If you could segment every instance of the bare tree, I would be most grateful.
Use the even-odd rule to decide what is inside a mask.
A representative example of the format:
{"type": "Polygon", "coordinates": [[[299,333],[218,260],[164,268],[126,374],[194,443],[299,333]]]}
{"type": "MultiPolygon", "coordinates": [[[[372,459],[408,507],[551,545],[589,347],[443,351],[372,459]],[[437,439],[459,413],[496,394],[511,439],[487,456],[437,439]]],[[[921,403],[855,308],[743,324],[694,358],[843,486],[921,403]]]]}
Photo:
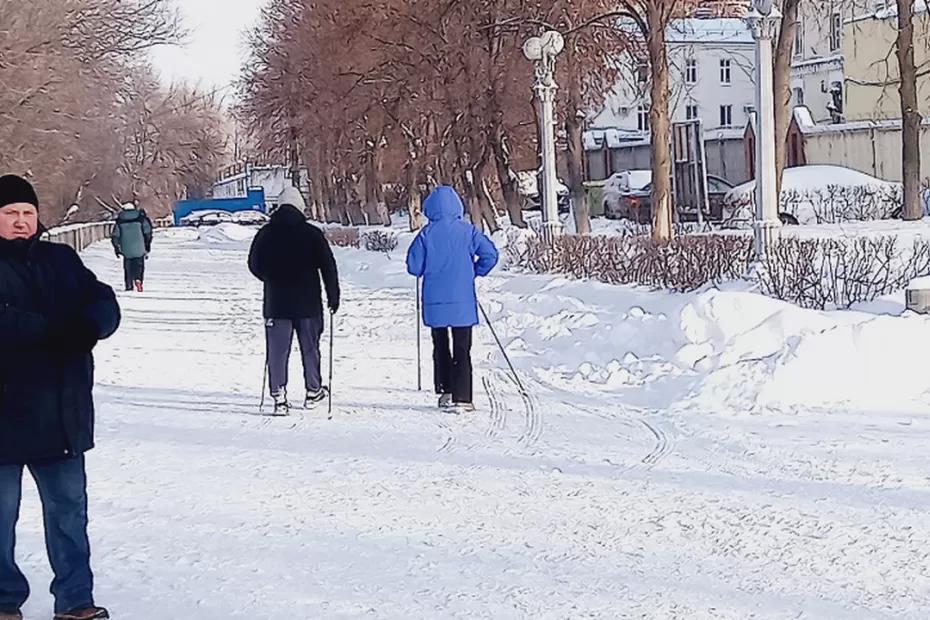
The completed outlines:
{"type": "Polygon", "coordinates": [[[920,199],[921,182],[920,173],[921,164],[920,139],[922,116],[919,107],[914,42],[914,0],[897,0],[897,15],[898,29],[895,47],[898,61],[900,82],[899,88],[902,118],[902,144],[904,193],[903,200],[903,219],[908,220],[918,220],[924,217],[920,199]]]}

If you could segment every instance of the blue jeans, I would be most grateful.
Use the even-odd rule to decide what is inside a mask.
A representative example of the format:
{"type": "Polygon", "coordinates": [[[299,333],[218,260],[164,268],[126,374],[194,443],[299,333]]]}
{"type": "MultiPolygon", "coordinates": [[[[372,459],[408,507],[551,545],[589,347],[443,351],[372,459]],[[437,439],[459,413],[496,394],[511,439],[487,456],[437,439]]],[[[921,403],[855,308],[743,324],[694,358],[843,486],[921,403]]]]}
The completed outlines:
{"type": "MultiPolygon", "coordinates": [[[[47,552],[55,577],[51,585],[51,592],[55,598],[55,612],[59,613],[93,606],[93,577],[90,566],[90,551],[87,530],[88,519],[85,463],[83,455],[73,458],[27,465],[37,485],[43,509],[47,552]]],[[[0,470],[0,611],[14,611],[20,609],[31,592],[26,578],[15,563],[15,528],[19,516],[24,465],[1,465],[0,470]]]]}

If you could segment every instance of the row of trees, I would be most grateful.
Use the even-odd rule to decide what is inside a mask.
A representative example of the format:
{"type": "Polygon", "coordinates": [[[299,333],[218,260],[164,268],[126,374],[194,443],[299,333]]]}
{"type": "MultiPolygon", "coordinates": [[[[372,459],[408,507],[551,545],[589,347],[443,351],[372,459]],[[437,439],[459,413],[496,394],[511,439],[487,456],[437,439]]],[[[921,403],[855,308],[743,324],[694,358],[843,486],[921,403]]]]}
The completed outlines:
{"type": "MultiPolygon", "coordinates": [[[[673,19],[693,15],[698,8],[728,16],[744,15],[750,1],[726,0],[484,0],[466,3],[450,0],[271,0],[251,38],[252,57],[242,85],[241,112],[262,154],[289,158],[296,171],[301,161],[314,171],[311,203],[317,217],[348,222],[387,218],[382,190],[390,182],[411,206],[411,225],[416,225],[422,189],[437,183],[453,183],[464,190],[472,220],[496,229],[493,202],[503,202],[514,224],[524,225],[514,170],[536,169],[536,116],[531,94],[532,70],[520,51],[523,41],[543,29],[557,29],[566,36],[566,49],[558,62],[561,167],[575,199],[576,228],[582,233],[590,229],[584,186],[583,132],[586,115],[598,109],[616,81],[622,64],[646,63],[649,68],[655,238],[666,241],[672,237],[672,206],[667,29],[673,19]]],[[[791,109],[790,71],[800,9],[830,4],[825,20],[838,3],[857,1],[779,0],[784,15],[775,53],[776,141],[780,180],[791,109]]],[[[902,27],[898,50],[906,75],[908,54],[907,29],[902,27]]],[[[906,128],[920,121],[916,106],[905,103],[906,128]]],[[[912,216],[917,205],[916,190],[909,192],[905,214],[912,216]]],[[[905,166],[920,166],[910,147],[905,166]]],[[[914,93],[902,83],[902,93],[912,101],[914,93]]]]}
{"type": "Polygon", "coordinates": [[[146,62],[145,52],[154,45],[176,42],[181,34],[177,16],[164,0],[32,0],[32,2],[0,2],[0,171],[27,175],[36,185],[43,200],[43,219],[54,225],[72,204],[80,205],[82,219],[96,218],[126,200],[137,199],[155,215],[168,214],[172,201],[188,193],[204,193],[210,186],[225,152],[221,109],[215,97],[186,87],[163,88],[146,62]]]}

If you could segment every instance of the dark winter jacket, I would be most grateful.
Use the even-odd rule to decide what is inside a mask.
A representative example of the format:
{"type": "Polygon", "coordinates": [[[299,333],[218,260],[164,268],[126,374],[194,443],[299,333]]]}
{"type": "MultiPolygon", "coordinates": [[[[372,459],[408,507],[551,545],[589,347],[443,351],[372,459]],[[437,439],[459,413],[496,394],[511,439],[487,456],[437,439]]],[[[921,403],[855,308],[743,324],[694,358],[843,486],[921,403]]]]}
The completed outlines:
{"type": "Polygon", "coordinates": [[[423,210],[431,222],[420,231],[408,250],[407,269],[411,275],[423,278],[423,319],[425,324],[433,328],[474,326],[478,323],[478,308],[475,283],[476,277],[487,276],[498,263],[499,253],[491,240],[474,226],[463,219],[464,211],[462,200],[452,187],[437,187],[426,200],[423,210]]]}
{"type": "Polygon", "coordinates": [[[340,290],[335,259],[329,244],[321,230],[307,222],[299,210],[289,205],[283,205],[277,209],[268,223],[257,234],[252,244],[249,259],[249,267],[252,274],[264,283],[264,318],[296,319],[322,316],[321,276],[326,288],[328,304],[333,311],[338,310],[340,299],[340,290]]]}
{"type": "Polygon", "coordinates": [[[97,280],[71,248],[38,240],[10,241],[0,239],[0,464],[29,463],[65,457],[85,452],[94,446],[93,363],[91,351],[98,340],[109,337],[118,328],[120,313],[113,291],[97,280]]]}
{"type": "Polygon", "coordinates": [[[112,243],[117,254],[129,259],[141,258],[147,255],[151,249],[153,230],[152,224],[145,212],[139,209],[124,209],[118,216],[112,234],[112,243]]]}

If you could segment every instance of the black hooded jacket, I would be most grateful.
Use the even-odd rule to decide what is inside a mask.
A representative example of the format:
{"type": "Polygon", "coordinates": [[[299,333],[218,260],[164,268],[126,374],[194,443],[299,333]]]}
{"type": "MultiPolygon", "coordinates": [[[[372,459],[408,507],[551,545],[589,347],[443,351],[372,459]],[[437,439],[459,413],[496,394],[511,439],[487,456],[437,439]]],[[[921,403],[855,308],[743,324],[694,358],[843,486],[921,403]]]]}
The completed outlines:
{"type": "Polygon", "coordinates": [[[335,311],[340,304],[340,290],[335,259],[328,242],[320,229],[308,223],[299,210],[289,205],[283,205],[277,209],[268,223],[257,234],[252,244],[249,259],[249,268],[253,275],[264,283],[264,318],[293,319],[321,317],[323,313],[321,279],[325,285],[329,307],[335,311]]]}
{"type": "Polygon", "coordinates": [[[12,241],[0,239],[0,464],[30,463],[63,458],[85,452],[94,446],[93,363],[91,351],[96,342],[113,334],[120,323],[120,311],[112,289],[98,281],[70,247],[36,240],[12,241]]]}

